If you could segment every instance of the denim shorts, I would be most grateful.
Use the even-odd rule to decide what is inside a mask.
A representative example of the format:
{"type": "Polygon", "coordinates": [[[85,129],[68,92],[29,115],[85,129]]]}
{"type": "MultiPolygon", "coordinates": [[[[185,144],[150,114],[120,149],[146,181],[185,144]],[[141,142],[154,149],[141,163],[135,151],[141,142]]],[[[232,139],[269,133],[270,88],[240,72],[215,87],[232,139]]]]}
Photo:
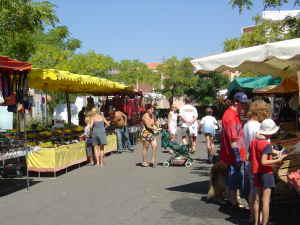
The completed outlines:
{"type": "Polygon", "coordinates": [[[242,189],[244,188],[244,175],[245,177],[244,165],[242,164],[238,165],[229,165],[228,168],[228,186],[229,190],[233,190],[242,189]]]}
{"type": "Polygon", "coordinates": [[[210,126],[204,126],[203,129],[203,133],[207,136],[213,136],[214,138],[215,134],[215,130],[214,127],[210,126]]]}
{"type": "Polygon", "coordinates": [[[266,174],[261,173],[259,174],[254,174],[254,186],[257,188],[274,188],[275,186],[275,181],[274,174],[270,174],[264,173],[266,174]]]}

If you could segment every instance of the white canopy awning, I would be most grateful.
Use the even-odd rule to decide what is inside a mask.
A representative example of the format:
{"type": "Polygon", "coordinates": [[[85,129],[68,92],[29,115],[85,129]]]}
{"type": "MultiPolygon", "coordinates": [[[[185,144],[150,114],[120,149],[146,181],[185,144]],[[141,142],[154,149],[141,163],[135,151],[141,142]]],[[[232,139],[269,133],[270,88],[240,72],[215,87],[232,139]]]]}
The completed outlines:
{"type": "Polygon", "coordinates": [[[271,74],[274,76],[279,76],[284,77],[297,74],[297,71],[300,71],[300,38],[271,43],[253,47],[246,48],[209,56],[192,60],[191,62],[194,67],[196,72],[201,72],[205,73],[214,71],[219,72],[223,72],[227,70],[233,71],[248,72],[263,75],[271,74]]]}

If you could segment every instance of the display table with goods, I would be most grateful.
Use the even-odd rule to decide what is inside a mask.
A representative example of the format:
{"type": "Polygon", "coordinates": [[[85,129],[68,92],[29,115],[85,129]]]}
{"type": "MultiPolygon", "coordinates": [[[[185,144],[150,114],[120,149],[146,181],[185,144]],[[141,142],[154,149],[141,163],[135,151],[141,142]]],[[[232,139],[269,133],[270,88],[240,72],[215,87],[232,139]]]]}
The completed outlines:
{"type": "Polygon", "coordinates": [[[282,132],[273,139],[272,140],[272,144],[278,148],[283,152],[288,153],[288,156],[284,159],[282,163],[275,165],[274,168],[276,180],[276,186],[272,194],[272,203],[285,203],[300,202],[300,144],[299,146],[300,140],[300,133],[295,131],[290,130],[289,132],[282,132]]]}
{"type": "MultiPolygon", "coordinates": [[[[27,161],[28,171],[39,172],[51,172],[55,173],[59,171],[67,168],[81,163],[87,161],[86,148],[85,141],[80,141],[80,136],[82,135],[83,129],[82,127],[74,127],[72,128],[60,129],[56,129],[52,131],[48,131],[32,132],[28,134],[29,145],[36,145],[40,148],[38,152],[34,152],[27,156],[27,161]]],[[[105,147],[105,152],[107,153],[116,150],[116,136],[114,133],[108,132],[107,139],[108,143],[105,147]]]]}
{"type": "Polygon", "coordinates": [[[33,147],[26,145],[24,138],[21,138],[17,136],[13,137],[12,137],[6,133],[2,132],[0,135],[0,172],[2,177],[15,176],[22,176],[26,174],[26,167],[25,156],[34,153],[32,152],[37,152],[41,149],[38,147],[33,147]]]}

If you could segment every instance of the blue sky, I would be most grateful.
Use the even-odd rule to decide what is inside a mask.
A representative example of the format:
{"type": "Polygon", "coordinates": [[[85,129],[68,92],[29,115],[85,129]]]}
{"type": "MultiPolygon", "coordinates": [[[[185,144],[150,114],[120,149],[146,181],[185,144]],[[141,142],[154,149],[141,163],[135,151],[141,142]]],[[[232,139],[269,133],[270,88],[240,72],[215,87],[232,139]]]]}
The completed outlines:
{"type": "MultiPolygon", "coordinates": [[[[159,62],[172,56],[176,56],[180,58],[187,57],[192,57],[192,58],[204,56],[222,51],[223,47],[223,41],[228,38],[238,37],[241,33],[241,28],[253,24],[252,17],[262,12],[263,8],[262,4],[262,0],[254,0],[256,3],[254,8],[250,11],[244,11],[242,15],[239,14],[238,9],[234,9],[228,4],[229,0],[84,0],[49,0],[57,5],[57,12],[60,19],[60,23],[69,27],[73,37],[80,39],[83,44],[79,52],[86,52],[89,50],[94,50],[99,53],[112,56],[115,60],[130,59],[138,59],[144,62],[159,62]]],[[[299,9],[299,7],[294,8],[292,4],[288,4],[281,9],[299,9]]]]}

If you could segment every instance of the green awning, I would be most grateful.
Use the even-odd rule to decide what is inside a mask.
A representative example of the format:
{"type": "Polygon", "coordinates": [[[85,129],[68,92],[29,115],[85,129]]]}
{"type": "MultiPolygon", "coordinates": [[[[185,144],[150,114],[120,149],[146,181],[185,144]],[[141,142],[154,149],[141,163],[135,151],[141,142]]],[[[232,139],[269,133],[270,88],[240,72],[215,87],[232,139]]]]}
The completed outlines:
{"type": "Polygon", "coordinates": [[[267,76],[251,77],[239,77],[234,79],[229,85],[228,89],[229,93],[243,90],[244,91],[249,91],[249,89],[260,88],[273,85],[279,85],[281,82],[281,78],[277,77],[278,78],[273,78],[272,75],[265,75],[267,76]]]}

